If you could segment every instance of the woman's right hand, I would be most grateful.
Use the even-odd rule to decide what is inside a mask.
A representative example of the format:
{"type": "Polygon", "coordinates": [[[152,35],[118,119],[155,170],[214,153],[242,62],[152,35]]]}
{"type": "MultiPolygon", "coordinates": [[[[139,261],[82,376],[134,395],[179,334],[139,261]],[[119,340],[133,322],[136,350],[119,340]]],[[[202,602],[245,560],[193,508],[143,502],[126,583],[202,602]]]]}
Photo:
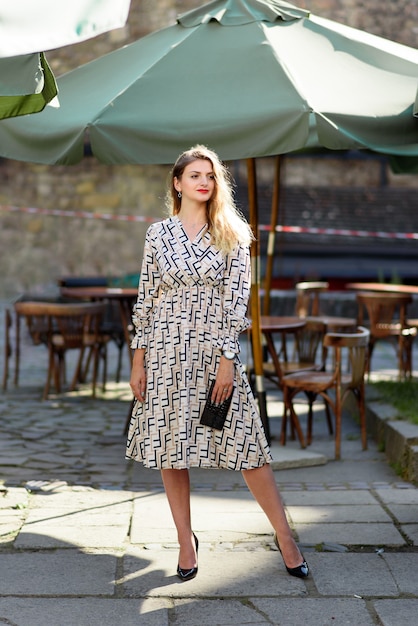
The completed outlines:
{"type": "Polygon", "coordinates": [[[146,386],[146,373],[144,363],[144,357],[145,349],[137,349],[134,354],[131,373],[130,382],[130,386],[134,396],[139,402],[145,402],[146,386]]]}

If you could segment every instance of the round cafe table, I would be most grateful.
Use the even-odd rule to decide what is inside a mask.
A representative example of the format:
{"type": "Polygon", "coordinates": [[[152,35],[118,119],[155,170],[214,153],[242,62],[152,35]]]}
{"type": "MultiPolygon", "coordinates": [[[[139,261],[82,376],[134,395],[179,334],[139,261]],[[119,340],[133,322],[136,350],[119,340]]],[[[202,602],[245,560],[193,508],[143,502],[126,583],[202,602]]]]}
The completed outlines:
{"type": "Polygon", "coordinates": [[[292,332],[298,330],[306,325],[306,319],[295,316],[264,316],[262,315],[260,319],[261,330],[263,333],[282,332],[292,332]]]}
{"type": "Polygon", "coordinates": [[[309,316],[305,319],[308,321],[312,321],[323,322],[326,327],[326,332],[351,332],[356,330],[357,326],[357,320],[354,318],[335,316],[320,315],[318,316],[309,316]]]}
{"type": "Polygon", "coordinates": [[[418,286],[416,285],[393,284],[373,282],[353,282],[345,285],[346,288],[357,291],[372,291],[393,293],[400,294],[404,294],[418,295],[418,286]]]}

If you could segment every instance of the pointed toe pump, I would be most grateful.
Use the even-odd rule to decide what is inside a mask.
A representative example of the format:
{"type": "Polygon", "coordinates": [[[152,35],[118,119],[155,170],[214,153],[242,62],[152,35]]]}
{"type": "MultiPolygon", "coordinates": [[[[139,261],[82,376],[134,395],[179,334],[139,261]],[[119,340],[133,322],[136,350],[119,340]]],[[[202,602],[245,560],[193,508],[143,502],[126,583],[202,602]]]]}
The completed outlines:
{"type": "MultiPolygon", "coordinates": [[[[306,561],[303,557],[303,562],[298,566],[292,568],[287,566],[283,559],[284,564],[289,575],[303,579],[308,577],[309,573],[309,567],[306,561]]],[[[274,540],[275,544],[282,555],[278,540],[277,534],[274,534],[274,540]]],[[[283,558],[283,554],[282,557],[283,558]]]]}
{"type": "MultiPolygon", "coordinates": [[[[198,572],[198,566],[188,569],[182,569],[178,563],[177,571],[177,575],[180,579],[180,580],[184,582],[185,581],[191,580],[196,577],[196,576],[198,572]]],[[[196,555],[197,557],[199,543],[197,538],[195,534],[193,533],[196,549],[196,555]]]]}

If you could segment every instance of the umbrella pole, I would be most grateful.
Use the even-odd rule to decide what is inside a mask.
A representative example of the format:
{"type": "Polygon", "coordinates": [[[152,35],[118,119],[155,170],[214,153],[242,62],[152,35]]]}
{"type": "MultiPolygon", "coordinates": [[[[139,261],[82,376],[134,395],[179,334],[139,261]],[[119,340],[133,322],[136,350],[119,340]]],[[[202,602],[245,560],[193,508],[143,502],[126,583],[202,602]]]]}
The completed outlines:
{"type": "Polygon", "coordinates": [[[263,315],[270,315],[271,286],[273,273],[274,253],[276,238],[276,232],[275,228],[277,224],[280,202],[280,190],[281,158],[279,154],[275,158],[274,183],[271,210],[271,214],[270,231],[268,237],[267,251],[266,270],[264,288],[263,315]]]}
{"type": "Polygon", "coordinates": [[[250,304],[252,325],[251,332],[255,378],[256,394],[258,399],[260,415],[269,444],[271,439],[267,412],[266,397],[264,388],[263,367],[262,347],[260,321],[259,267],[260,263],[259,252],[258,219],[257,194],[257,190],[255,158],[247,159],[248,190],[249,210],[250,223],[255,239],[251,246],[251,295],[250,304]]]}

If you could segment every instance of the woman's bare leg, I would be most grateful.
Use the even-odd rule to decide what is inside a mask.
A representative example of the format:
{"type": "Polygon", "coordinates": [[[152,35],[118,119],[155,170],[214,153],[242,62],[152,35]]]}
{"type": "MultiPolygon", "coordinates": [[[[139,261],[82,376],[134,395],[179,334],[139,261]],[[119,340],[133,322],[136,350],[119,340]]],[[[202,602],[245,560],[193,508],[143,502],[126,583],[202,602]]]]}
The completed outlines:
{"type": "Polygon", "coordinates": [[[275,481],[273,472],[270,465],[268,464],[255,469],[242,471],[242,474],[249,489],[256,500],[265,513],[276,532],[283,558],[286,565],[291,568],[299,566],[302,562],[303,558],[295,542],[287,520],[281,497],[275,481]]]}
{"type": "Polygon", "coordinates": [[[180,545],[179,562],[179,566],[183,569],[189,569],[197,566],[197,559],[195,542],[193,536],[191,525],[190,494],[190,483],[188,469],[183,470],[167,469],[161,471],[162,479],[174,522],[177,530],[178,540],[180,545]]]}

